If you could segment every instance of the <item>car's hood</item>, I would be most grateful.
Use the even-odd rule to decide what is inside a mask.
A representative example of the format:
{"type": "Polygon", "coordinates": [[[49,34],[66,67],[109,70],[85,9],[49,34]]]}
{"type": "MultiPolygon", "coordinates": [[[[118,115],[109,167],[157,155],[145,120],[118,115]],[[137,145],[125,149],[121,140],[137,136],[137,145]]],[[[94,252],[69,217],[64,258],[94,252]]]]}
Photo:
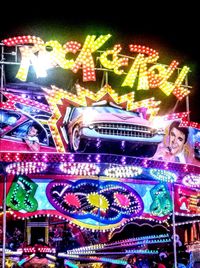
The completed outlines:
{"type": "Polygon", "coordinates": [[[102,113],[100,113],[102,114],[97,113],[99,114],[93,114],[90,119],[89,117],[86,121],[84,120],[85,122],[88,121],[88,123],[101,123],[105,122],[114,123],[134,124],[146,126],[151,127],[151,122],[139,117],[129,116],[121,114],[102,113]]]}

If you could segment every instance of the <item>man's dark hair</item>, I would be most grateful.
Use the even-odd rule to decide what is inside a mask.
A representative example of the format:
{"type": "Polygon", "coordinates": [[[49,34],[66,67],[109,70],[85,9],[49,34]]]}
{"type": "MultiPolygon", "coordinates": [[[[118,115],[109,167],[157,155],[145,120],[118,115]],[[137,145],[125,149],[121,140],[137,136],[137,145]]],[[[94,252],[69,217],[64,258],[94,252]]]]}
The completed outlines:
{"type": "Polygon", "coordinates": [[[33,127],[37,130],[37,134],[39,134],[40,130],[41,130],[39,126],[35,123],[33,123],[30,125],[29,126],[27,130],[27,132],[33,127]]]}
{"type": "Polygon", "coordinates": [[[172,128],[175,128],[182,132],[185,136],[185,140],[184,143],[186,143],[188,138],[189,132],[188,128],[184,127],[180,127],[180,121],[173,121],[170,126],[169,129],[169,133],[171,132],[172,128]]]}
{"type": "Polygon", "coordinates": [[[39,128],[37,124],[35,123],[33,123],[29,126],[32,127],[33,127],[39,131],[39,128]]]}

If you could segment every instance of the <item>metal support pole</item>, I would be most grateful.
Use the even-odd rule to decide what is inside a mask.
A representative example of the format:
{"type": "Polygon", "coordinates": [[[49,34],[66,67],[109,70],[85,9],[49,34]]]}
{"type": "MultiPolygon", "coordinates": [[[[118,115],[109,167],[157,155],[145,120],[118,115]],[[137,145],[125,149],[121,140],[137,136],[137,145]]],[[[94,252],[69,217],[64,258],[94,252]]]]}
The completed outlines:
{"type": "Polygon", "coordinates": [[[175,218],[175,205],[174,190],[174,183],[172,186],[172,195],[173,211],[172,217],[173,231],[173,243],[174,259],[174,268],[178,268],[177,263],[177,255],[176,240],[176,233],[175,218]]]}
{"type": "Polygon", "coordinates": [[[106,84],[108,84],[108,72],[105,73],[106,77],[106,84]]]}
{"type": "Polygon", "coordinates": [[[101,84],[101,88],[104,86],[105,82],[105,72],[103,72],[103,75],[101,84]]]}
{"type": "MultiPolygon", "coordinates": [[[[187,95],[186,98],[186,112],[188,112],[188,118],[187,116],[188,121],[190,121],[190,117],[189,112],[190,112],[189,99],[189,95],[187,95]]],[[[186,86],[188,89],[188,76],[186,76],[185,81],[186,86]]]]}
{"type": "Polygon", "coordinates": [[[5,268],[5,263],[6,259],[5,258],[6,254],[5,250],[6,252],[6,191],[7,177],[4,173],[4,179],[3,196],[3,246],[2,250],[3,248],[2,257],[2,268],[5,268]]]}
{"type": "MultiPolygon", "coordinates": [[[[5,260],[6,254],[5,252],[6,248],[6,185],[7,177],[5,173],[3,177],[4,178],[3,181],[4,186],[3,187],[3,240],[2,251],[3,249],[2,256],[2,268],[5,268],[6,258],[5,260]]],[[[1,63],[1,80],[0,84],[2,90],[4,86],[4,63],[1,63]]],[[[5,61],[4,60],[4,46],[2,46],[1,49],[1,62],[5,61]]],[[[1,101],[2,103],[2,98],[1,101]]]]}
{"type": "Polygon", "coordinates": [[[1,46],[1,63],[2,61],[1,66],[1,90],[4,86],[4,62],[3,64],[4,58],[4,46],[1,46]]]}
{"type": "Polygon", "coordinates": [[[186,110],[188,113],[188,118],[187,116],[188,121],[190,121],[190,117],[189,112],[190,112],[189,101],[189,95],[187,95],[186,98],[186,110]]]}

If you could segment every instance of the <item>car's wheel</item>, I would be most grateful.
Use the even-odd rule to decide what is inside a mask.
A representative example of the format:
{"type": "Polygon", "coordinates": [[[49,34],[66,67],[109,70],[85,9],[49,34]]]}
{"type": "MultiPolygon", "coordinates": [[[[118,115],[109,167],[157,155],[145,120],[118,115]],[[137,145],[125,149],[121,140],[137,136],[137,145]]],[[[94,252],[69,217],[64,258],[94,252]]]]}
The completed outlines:
{"type": "Polygon", "coordinates": [[[79,151],[81,143],[80,129],[78,125],[76,125],[73,129],[71,139],[70,146],[72,151],[77,152],[75,151],[79,151]]]}

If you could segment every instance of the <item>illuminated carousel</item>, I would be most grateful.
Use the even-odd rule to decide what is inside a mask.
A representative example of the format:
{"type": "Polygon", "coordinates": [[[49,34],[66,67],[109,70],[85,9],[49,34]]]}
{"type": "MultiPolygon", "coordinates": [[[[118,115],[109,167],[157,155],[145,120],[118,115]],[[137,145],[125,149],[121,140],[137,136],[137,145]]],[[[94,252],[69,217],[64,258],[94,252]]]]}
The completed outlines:
{"type": "Polygon", "coordinates": [[[136,100],[136,93],[132,91],[121,95],[108,84],[107,75],[110,70],[116,75],[125,77],[121,86],[134,88],[134,91],[154,89],[160,89],[167,96],[173,94],[178,101],[188,100],[189,87],[186,83],[189,70],[187,66],[178,69],[178,62],[174,60],[169,66],[157,62],[159,57],[157,51],[148,47],[136,45],[129,45],[131,54],[136,52],[136,56],[120,55],[122,48],[119,44],[108,50],[99,52],[99,48],[112,36],[103,34],[99,37],[88,35],[83,45],[75,41],[70,41],[62,45],[57,41],[44,42],[41,38],[30,36],[20,36],[2,40],[2,55],[6,57],[1,69],[2,73],[6,64],[10,65],[14,63],[19,67],[15,77],[23,83],[4,84],[3,77],[1,83],[1,122],[0,138],[1,206],[1,251],[3,267],[115,267],[125,267],[130,256],[134,259],[150,263],[166,252],[173,255],[173,262],[177,268],[180,246],[187,245],[191,261],[199,257],[195,255],[198,250],[200,237],[199,219],[200,211],[200,124],[189,121],[189,111],[168,113],[164,115],[159,115],[161,102],[153,97],[142,100],[136,100]],[[82,71],[84,84],[96,80],[96,70],[102,70],[106,73],[104,83],[99,89],[92,90],[76,82],[73,87],[74,92],[52,85],[47,87],[26,82],[30,65],[35,71],[38,78],[47,73],[47,69],[59,67],[77,73],[82,71]],[[99,54],[100,69],[94,63],[94,52],[99,54]],[[184,156],[180,152],[175,156],[178,145],[177,138],[184,152],[184,156]],[[76,55],[75,59],[65,59],[68,52],[76,55]],[[177,72],[177,76],[173,82],[169,78],[177,72]],[[172,127],[172,123],[178,123],[178,128],[172,127]],[[181,133],[181,140],[175,136],[181,133]],[[11,56],[15,57],[14,61],[9,60],[11,56]],[[14,47],[15,53],[9,52],[14,47]],[[163,147],[166,154],[161,154],[163,147]]]}

